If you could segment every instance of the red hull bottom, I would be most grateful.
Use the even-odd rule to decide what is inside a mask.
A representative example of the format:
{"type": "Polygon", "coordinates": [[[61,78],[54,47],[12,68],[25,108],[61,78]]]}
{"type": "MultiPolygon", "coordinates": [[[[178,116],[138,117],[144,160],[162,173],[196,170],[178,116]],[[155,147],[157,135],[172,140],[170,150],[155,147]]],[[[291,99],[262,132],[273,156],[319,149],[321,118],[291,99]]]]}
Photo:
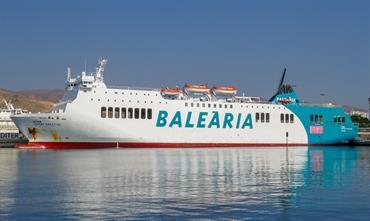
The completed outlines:
{"type": "Polygon", "coordinates": [[[102,143],[90,142],[32,142],[27,144],[17,144],[15,148],[24,149],[83,149],[118,148],[212,148],[235,147],[275,147],[298,146],[306,146],[309,144],[299,143],[150,143],[132,142],[128,143],[106,142],[102,143]]]}

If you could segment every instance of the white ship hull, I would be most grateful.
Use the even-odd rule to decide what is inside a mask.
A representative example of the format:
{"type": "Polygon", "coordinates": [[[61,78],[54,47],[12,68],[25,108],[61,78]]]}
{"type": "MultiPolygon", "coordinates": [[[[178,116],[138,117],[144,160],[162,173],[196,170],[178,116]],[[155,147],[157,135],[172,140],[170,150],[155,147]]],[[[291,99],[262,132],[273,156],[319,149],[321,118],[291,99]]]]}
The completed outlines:
{"type": "MultiPolygon", "coordinates": [[[[281,105],[271,104],[254,104],[254,108],[248,108],[234,105],[233,109],[225,109],[224,104],[229,106],[233,104],[214,102],[218,106],[222,104],[222,108],[179,108],[184,106],[186,101],[162,101],[158,99],[153,102],[163,103],[155,105],[128,105],[133,108],[151,108],[153,112],[153,119],[141,119],[99,118],[101,105],[106,106],[112,105],[110,103],[92,102],[88,104],[70,104],[69,113],[53,113],[29,115],[23,118],[19,116],[14,117],[15,122],[22,122],[23,127],[28,129],[21,132],[29,138],[31,143],[56,142],[67,146],[80,142],[87,143],[87,147],[95,142],[98,146],[102,144],[126,147],[132,145],[145,147],[160,146],[233,146],[260,145],[284,145],[289,144],[302,145],[307,144],[307,136],[302,124],[298,121],[292,124],[286,124],[282,130],[280,120],[280,112],[294,114],[281,105]],[[277,110],[271,113],[271,122],[267,124],[252,122],[252,126],[241,127],[247,113],[255,117],[255,111],[266,109],[277,110]],[[198,128],[197,125],[200,111],[207,113],[211,116],[216,111],[219,115],[220,127],[214,126],[208,129],[212,117],[208,117],[204,122],[205,128],[198,128]],[[168,112],[167,122],[166,126],[158,127],[157,122],[160,109],[168,112]],[[182,123],[181,127],[177,124],[170,127],[170,121],[176,112],[180,110],[182,123]],[[231,123],[231,129],[228,124],[222,129],[226,112],[236,117],[231,123]],[[195,126],[186,128],[186,122],[188,114],[191,113],[188,124],[195,126]],[[89,113],[79,110],[79,106],[84,106],[89,113]],[[237,126],[237,117],[240,113],[239,129],[237,126]],[[37,130],[33,133],[27,128],[34,128],[37,130]]],[[[157,92],[152,92],[152,96],[156,96],[157,92]]],[[[115,99],[122,101],[122,97],[115,99]]],[[[112,95],[116,90],[111,90],[112,95]]],[[[139,91],[135,93],[145,93],[139,91]]]]}

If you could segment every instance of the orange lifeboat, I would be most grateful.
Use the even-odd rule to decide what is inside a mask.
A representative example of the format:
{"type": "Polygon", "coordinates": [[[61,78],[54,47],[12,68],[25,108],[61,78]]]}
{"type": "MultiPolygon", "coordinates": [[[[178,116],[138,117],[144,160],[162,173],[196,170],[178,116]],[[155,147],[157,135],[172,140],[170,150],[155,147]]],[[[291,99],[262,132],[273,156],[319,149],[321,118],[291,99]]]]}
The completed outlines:
{"type": "Polygon", "coordinates": [[[161,90],[161,94],[164,95],[179,95],[181,92],[182,91],[178,88],[170,88],[166,87],[168,88],[162,88],[161,90]]]}
{"type": "Polygon", "coordinates": [[[209,93],[209,89],[210,90],[207,84],[186,84],[185,83],[184,88],[187,92],[200,93],[209,93]]]}
{"type": "Polygon", "coordinates": [[[216,95],[236,95],[237,91],[237,88],[234,86],[215,86],[212,88],[212,92],[216,95]]]}

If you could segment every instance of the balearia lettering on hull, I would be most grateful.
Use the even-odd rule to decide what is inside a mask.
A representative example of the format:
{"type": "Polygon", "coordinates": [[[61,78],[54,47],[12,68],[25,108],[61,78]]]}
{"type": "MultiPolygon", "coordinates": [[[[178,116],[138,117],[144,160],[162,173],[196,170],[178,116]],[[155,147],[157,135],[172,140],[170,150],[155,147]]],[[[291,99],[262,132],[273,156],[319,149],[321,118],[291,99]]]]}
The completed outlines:
{"type": "Polygon", "coordinates": [[[242,129],[246,128],[251,129],[253,128],[252,117],[250,113],[244,114],[241,113],[235,114],[227,112],[221,114],[217,111],[209,112],[199,112],[197,115],[192,112],[183,113],[179,111],[177,111],[172,115],[167,112],[169,111],[161,110],[158,113],[157,121],[156,122],[156,127],[166,127],[191,128],[231,128],[242,129]]]}

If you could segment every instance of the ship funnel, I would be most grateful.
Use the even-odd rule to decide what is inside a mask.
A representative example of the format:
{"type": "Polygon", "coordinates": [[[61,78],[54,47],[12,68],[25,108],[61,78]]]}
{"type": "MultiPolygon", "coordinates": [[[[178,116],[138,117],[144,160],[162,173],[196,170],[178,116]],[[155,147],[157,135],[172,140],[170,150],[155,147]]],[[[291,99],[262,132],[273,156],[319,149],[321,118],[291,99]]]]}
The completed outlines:
{"type": "Polygon", "coordinates": [[[284,68],[282,74],[277,90],[273,96],[269,99],[270,102],[274,100],[274,99],[279,93],[283,85],[285,77],[286,71],[288,69],[284,68]]]}
{"type": "Polygon", "coordinates": [[[300,102],[293,88],[294,86],[292,85],[284,84],[284,81],[286,72],[286,68],[284,68],[278,87],[276,92],[269,100],[270,102],[279,103],[283,104],[300,103],[300,102]]]}

